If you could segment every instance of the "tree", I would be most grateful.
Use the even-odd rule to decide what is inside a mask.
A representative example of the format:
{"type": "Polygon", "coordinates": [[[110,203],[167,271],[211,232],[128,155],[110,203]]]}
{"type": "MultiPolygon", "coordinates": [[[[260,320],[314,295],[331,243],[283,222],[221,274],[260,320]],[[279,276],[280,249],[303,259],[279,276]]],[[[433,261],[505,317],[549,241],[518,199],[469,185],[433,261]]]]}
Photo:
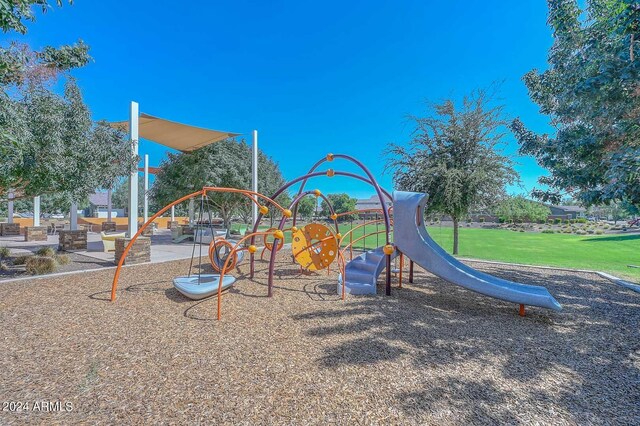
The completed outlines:
{"type": "Polygon", "coordinates": [[[93,122],[88,108],[83,102],[80,90],[73,79],[69,78],[65,85],[64,95],[60,96],[48,90],[41,84],[29,84],[17,98],[12,98],[5,92],[0,93],[0,153],[4,154],[0,167],[0,197],[6,197],[11,189],[18,198],[51,193],[63,194],[68,200],[78,201],[97,188],[104,188],[112,186],[117,177],[129,173],[136,163],[130,154],[130,146],[126,135],[103,122],[93,122]]]}
{"type": "MultiPolygon", "coordinates": [[[[44,14],[50,7],[48,0],[5,0],[0,3],[0,28],[3,32],[16,31],[24,35],[27,31],[26,24],[22,21],[35,21],[35,16],[33,10],[33,6],[38,6],[44,14]]],[[[60,8],[63,4],[62,0],[56,0],[55,2],[60,8]]],[[[73,0],[69,0],[69,4],[73,4],[73,0]]]]}
{"type": "MultiPolygon", "coordinates": [[[[69,74],[71,70],[86,65],[91,59],[88,46],[81,41],[75,44],[56,48],[48,46],[39,51],[33,51],[26,44],[12,43],[0,48],[0,156],[3,160],[0,164],[0,199],[7,197],[10,191],[18,198],[50,193],[59,193],[68,201],[79,201],[98,187],[111,187],[119,176],[127,174],[137,161],[131,158],[129,144],[124,133],[112,128],[105,122],[93,122],[89,110],[83,101],[79,88],[69,74]],[[59,95],[48,87],[61,77],[66,78],[63,96],[59,95]]],[[[0,3],[0,26],[4,32],[12,31],[27,32],[22,20],[34,20],[32,6],[40,6],[45,12],[49,5],[47,0],[19,0],[0,3]]],[[[57,4],[61,6],[63,1],[57,0],[57,4]]]]}
{"type": "Polygon", "coordinates": [[[549,69],[541,73],[535,69],[527,73],[523,78],[532,100],[540,106],[541,113],[549,116],[552,124],[557,130],[555,137],[530,131],[518,118],[510,125],[520,144],[520,153],[534,156],[540,164],[552,173],[538,180],[549,189],[534,189],[533,196],[556,204],[564,192],[570,193],[586,205],[607,204],[611,201],[625,201],[637,206],[640,202],[640,67],[638,32],[640,28],[640,4],[634,0],[587,0],[585,11],[580,9],[576,1],[566,0],[549,0],[549,24],[553,32],[554,42],[548,54],[549,69]]]}
{"type": "Polygon", "coordinates": [[[39,51],[33,51],[26,44],[11,42],[7,47],[0,47],[0,84],[11,87],[13,85],[23,86],[28,85],[39,85],[55,79],[62,74],[77,68],[87,65],[92,59],[89,55],[89,47],[80,39],[76,44],[63,46],[58,49],[48,45],[39,51]]]}
{"type": "MultiPolygon", "coordinates": [[[[259,150],[258,161],[258,175],[259,183],[258,188],[259,192],[267,196],[271,197],[285,182],[278,164],[259,150]]],[[[252,223],[252,203],[245,198],[243,198],[237,209],[237,213],[244,223],[252,223]]],[[[286,190],[274,200],[287,209],[293,200],[290,195],[286,190]]],[[[270,222],[270,226],[273,227],[276,219],[281,218],[281,212],[273,206],[268,205],[269,209],[268,217],[270,222]]]]}
{"type": "MultiPolygon", "coordinates": [[[[129,188],[128,179],[125,178],[120,180],[113,186],[111,199],[113,208],[129,209],[129,188]]],[[[138,179],[138,216],[142,216],[144,203],[144,179],[138,179]]],[[[148,189],[151,195],[151,188],[148,189]]]]}
{"type": "MultiPolygon", "coordinates": [[[[166,205],[185,195],[199,190],[206,186],[228,187],[242,189],[251,189],[251,148],[243,142],[229,139],[206,146],[192,153],[169,154],[168,159],[162,162],[151,191],[154,201],[160,206],[166,205]]],[[[251,213],[250,202],[244,196],[228,193],[212,192],[207,195],[213,207],[223,220],[228,230],[233,214],[251,213]]],[[[259,190],[262,194],[270,196],[285,183],[277,163],[263,153],[259,151],[258,168],[259,190]]],[[[278,201],[289,196],[284,194],[278,201]]]]}
{"type": "MultiPolygon", "coordinates": [[[[330,202],[336,214],[344,213],[356,210],[356,205],[357,199],[351,197],[345,193],[341,193],[337,194],[328,194],[327,198],[330,202]]],[[[328,218],[331,214],[329,207],[324,199],[320,206],[320,215],[328,218]]],[[[351,220],[355,215],[340,216],[339,221],[351,220]]]]}
{"type": "Polygon", "coordinates": [[[408,147],[392,144],[387,152],[387,170],[393,171],[395,186],[399,189],[430,194],[425,214],[442,213],[450,216],[453,221],[453,253],[458,254],[459,221],[468,216],[470,209],[482,209],[493,204],[505,194],[505,185],[515,183],[518,177],[509,158],[501,154],[500,149],[504,144],[504,134],[502,130],[505,124],[502,106],[490,106],[491,98],[483,89],[463,98],[462,105],[458,109],[453,100],[446,100],[439,104],[432,105],[427,117],[411,117],[417,126],[408,147]]]}
{"type": "Polygon", "coordinates": [[[298,206],[297,212],[303,219],[308,221],[312,220],[312,219],[317,208],[317,199],[314,195],[306,196],[299,201],[298,206]]]}
{"type": "Polygon", "coordinates": [[[529,222],[537,222],[546,221],[551,212],[550,208],[538,202],[526,199],[523,195],[519,195],[512,197],[507,197],[499,202],[495,212],[498,217],[504,222],[518,223],[529,222]]]}
{"type": "Polygon", "coordinates": [[[595,215],[598,219],[603,218],[606,220],[613,220],[615,225],[620,220],[632,217],[638,214],[638,211],[636,207],[624,202],[613,202],[607,205],[597,206],[591,206],[589,213],[595,215]]]}
{"type": "MultiPolygon", "coordinates": [[[[58,48],[46,46],[40,51],[33,51],[27,45],[14,42],[10,43],[8,47],[0,47],[0,85],[21,84],[28,80],[41,82],[52,78],[63,72],[84,66],[92,59],[88,54],[89,48],[81,39],[73,45],[65,45],[58,48]]],[[[26,34],[27,28],[23,21],[35,21],[33,6],[39,6],[44,14],[50,7],[48,0],[9,0],[0,2],[0,28],[4,33],[15,31],[21,34],[26,34]]],[[[63,0],[56,0],[57,6],[62,6],[63,0]]],[[[72,0],[68,0],[71,5],[72,0]]]]}

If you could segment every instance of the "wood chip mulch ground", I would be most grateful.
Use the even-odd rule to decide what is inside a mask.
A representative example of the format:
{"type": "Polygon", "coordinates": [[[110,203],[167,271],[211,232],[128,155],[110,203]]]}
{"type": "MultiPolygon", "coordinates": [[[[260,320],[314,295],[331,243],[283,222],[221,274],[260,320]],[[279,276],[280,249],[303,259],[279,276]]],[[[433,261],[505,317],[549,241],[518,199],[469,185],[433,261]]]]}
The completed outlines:
{"type": "Polygon", "coordinates": [[[0,424],[372,424],[638,424],[640,417],[640,340],[638,333],[640,314],[640,295],[591,274],[529,268],[473,264],[484,271],[521,282],[546,285],[565,308],[561,313],[530,307],[525,318],[517,316],[517,306],[472,293],[419,270],[414,281],[385,298],[380,279],[379,296],[349,297],[343,303],[335,293],[335,274],[302,275],[284,254],[279,259],[274,297],[266,298],[266,263],[259,263],[255,281],[247,279],[248,265],[244,262],[234,273],[240,280],[223,298],[223,321],[215,321],[216,300],[190,301],[173,289],[170,278],[186,273],[188,261],[124,268],[117,302],[108,301],[113,270],[91,271],[84,274],[0,284],[0,403],[0,424]],[[18,412],[8,402],[30,403],[31,410],[18,412]],[[42,401],[51,403],[48,412],[42,410],[42,401]]]}
{"type": "MultiPolygon", "coordinates": [[[[114,261],[105,261],[91,257],[72,252],[57,252],[66,256],[67,256],[70,262],[67,264],[59,265],[53,273],[57,273],[89,270],[115,266],[114,261]]],[[[9,267],[5,270],[0,270],[0,283],[4,280],[9,280],[19,278],[30,277],[30,275],[26,273],[24,265],[13,265],[12,260],[16,258],[14,257],[4,261],[9,267]]]]}

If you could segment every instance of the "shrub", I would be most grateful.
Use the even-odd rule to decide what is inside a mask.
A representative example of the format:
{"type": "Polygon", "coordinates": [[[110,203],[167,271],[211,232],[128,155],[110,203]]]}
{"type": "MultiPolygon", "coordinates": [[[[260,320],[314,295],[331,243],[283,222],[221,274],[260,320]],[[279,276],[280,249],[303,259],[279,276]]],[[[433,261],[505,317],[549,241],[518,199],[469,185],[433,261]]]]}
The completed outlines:
{"type": "Polygon", "coordinates": [[[572,233],[572,230],[570,229],[565,229],[561,232],[566,233],[572,233]]]}
{"type": "Polygon", "coordinates": [[[577,221],[579,223],[587,223],[587,219],[585,218],[578,218],[577,221]]]}
{"type": "Polygon", "coordinates": [[[27,259],[32,256],[27,255],[23,255],[15,258],[14,257],[13,264],[17,266],[21,265],[25,265],[27,259]]]}
{"type": "Polygon", "coordinates": [[[9,247],[3,246],[1,247],[0,248],[0,259],[6,258],[10,256],[11,249],[10,251],[9,247]]]}
{"type": "Polygon", "coordinates": [[[562,219],[558,218],[556,218],[555,220],[554,218],[554,223],[556,224],[560,224],[562,223],[562,219]]]}
{"type": "Polygon", "coordinates": [[[551,234],[555,233],[555,231],[551,229],[545,229],[544,231],[543,229],[541,233],[547,234],[551,234]]]}
{"type": "Polygon", "coordinates": [[[571,224],[572,223],[571,220],[567,219],[563,222],[566,224],[571,224]]]}
{"type": "Polygon", "coordinates": [[[586,231],[582,230],[577,230],[575,233],[578,235],[586,235],[587,233],[586,231]]]}
{"type": "Polygon", "coordinates": [[[35,253],[36,255],[44,257],[53,257],[56,253],[54,249],[52,247],[46,246],[47,247],[42,247],[38,249],[35,253]]]}
{"type": "Polygon", "coordinates": [[[54,258],[59,265],[66,265],[70,263],[71,261],[70,257],[68,255],[64,254],[58,254],[60,255],[55,255],[54,258]]]}
{"type": "Polygon", "coordinates": [[[603,230],[599,229],[595,231],[595,234],[600,235],[601,235],[605,232],[603,230]]]}
{"type": "Polygon", "coordinates": [[[9,269],[9,265],[8,263],[4,261],[0,261],[0,271],[8,271],[9,269]]]}
{"type": "Polygon", "coordinates": [[[29,256],[25,264],[27,273],[33,275],[38,275],[50,273],[54,272],[58,266],[55,259],[53,257],[37,256],[29,256]]]}

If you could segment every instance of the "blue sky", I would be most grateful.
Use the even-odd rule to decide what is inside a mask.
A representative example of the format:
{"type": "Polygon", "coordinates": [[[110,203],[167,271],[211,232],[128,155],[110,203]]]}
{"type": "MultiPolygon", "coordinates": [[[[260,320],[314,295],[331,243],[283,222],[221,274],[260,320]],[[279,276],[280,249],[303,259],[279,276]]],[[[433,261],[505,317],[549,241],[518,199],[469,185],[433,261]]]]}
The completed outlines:
{"type": "MultiPolygon", "coordinates": [[[[547,26],[545,1],[382,1],[321,2],[289,1],[180,2],[152,0],[103,2],[76,0],[73,6],[52,9],[30,26],[28,35],[4,34],[4,40],[19,39],[36,47],[72,43],[80,38],[90,45],[95,62],[75,73],[95,119],[126,120],[129,100],[139,101],[140,111],[193,125],[243,133],[249,140],[252,129],[259,129],[261,149],[278,161],[287,179],[298,177],[327,152],[351,154],[362,160],[386,188],[392,188],[391,176],[384,173],[383,151],[390,142],[406,143],[412,128],[406,116],[425,113],[425,101],[459,96],[502,80],[501,99],[511,117],[520,116],[531,129],[548,132],[552,130],[528,97],[521,76],[532,68],[544,69],[551,36],[547,26]]],[[[313,185],[327,193],[344,191],[360,197],[374,193],[366,185],[343,178],[317,180],[313,185]]],[[[516,157],[516,141],[510,136],[507,152],[517,161],[525,189],[531,189],[542,171],[531,158],[516,157]]],[[[167,151],[159,145],[142,142],[140,152],[150,153],[151,165],[158,165],[167,151]]],[[[333,164],[334,169],[355,170],[343,163],[333,164]]],[[[519,188],[510,188],[511,192],[524,192],[519,188]]]]}

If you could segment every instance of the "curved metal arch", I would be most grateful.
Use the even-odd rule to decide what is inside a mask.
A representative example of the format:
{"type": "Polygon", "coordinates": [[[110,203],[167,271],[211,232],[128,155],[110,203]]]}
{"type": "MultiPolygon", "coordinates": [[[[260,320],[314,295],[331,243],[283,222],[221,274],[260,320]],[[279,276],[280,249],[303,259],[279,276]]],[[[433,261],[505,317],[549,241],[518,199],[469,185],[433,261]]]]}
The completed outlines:
{"type": "MultiPolygon", "coordinates": [[[[290,187],[303,180],[307,180],[313,177],[323,176],[327,176],[327,172],[323,171],[324,172],[318,172],[310,173],[306,174],[286,183],[273,194],[270,198],[274,200],[286,190],[290,187]]],[[[353,178],[372,185],[374,184],[371,181],[364,177],[349,172],[335,171],[333,176],[343,176],[353,178]]],[[[253,232],[256,232],[259,224],[264,215],[260,212],[254,225],[253,232]]],[[[253,244],[254,240],[252,239],[251,243],[253,244]]]]}
{"type": "MultiPolygon", "coordinates": [[[[269,265],[268,274],[268,297],[272,297],[273,277],[275,268],[275,264],[276,250],[272,250],[270,253],[269,265]]],[[[293,207],[297,206],[300,200],[309,195],[315,195],[314,191],[306,191],[306,192],[298,194],[291,203],[289,210],[293,207]]],[[[335,213],[332,204],[324,194],[320,193],[318,196],[322,198],[326,202],[329,207],[332,217],[335,213]]],[[[283,216],[278,226],[278,230],[283,230],[284,226],[286,223],[287,217],[283,216]]],[[[337,218],[333,219],[336,233],[339,233],[339,227],[337,218]]],[[[253,274],[253,262],[251,265],[253,274]]],[[[276,239],[274,239],[274,244],[276,243],[276,239]]]]}
{"type": "Polygon", "coordinates": [[[111,301],[115,301],[118,282],[120,273],[125,260],[131,248],[135,242],[142,233],[154,220],[174,206],[182,202],[200,195],[204,196],[208,192],[222,192],[237,193],[243,195],[248,198],[257,203],[256,199],[260,198],[277,207],[279,210],[284,211],[285,209],[272,199],[259,193],[247,190],[243,190],[234,188],[220,187],[203,187],[203,189],[184,196],[167,205],[150,218],[138,229],[137,233],[133,236],[124,250],[121,256],[117,266],[112,284],[111,297],[111,301]]]}
{"type": "MultiPolygon", "coordinates": [[[[323,172],[315,172],[306,174],[288,182],[275,192],[270,198],[275,199],[291,186],[301,181],[320,176],[327,176],[327,171],[323,172]]],[[[337,171],[333,171],[333,176],[343,176],[353,178],[370,184],[380,190],[380,188],[375,181],[370,180],[362,176],[349,172],[337,171]]],[[[385,231],[387,244],[390,240],[390,227],[389,212],[384,208],[385,224],[386,229],[385,231]]],[[[255,264],[255,255],[251,253],[250,260],[250,278],[254,278],[255,264]]],[[[268,296],[271,297],[273,285],[272,273],[270,272],[268,288],[268,296]]],[[[263,216],[260,212],[254,226],[252,233],[256,233],[260,222],[263,216]]],[[[273,264],[276,258],[273,251],[270,258],[270,264],[273,264]]],[[[253,237],[250,244],[254,244],[255,240],[253,237]]],[[[278,242],[274,239],[274,245],[278,242]]]]}
{"type": "MultiPolygon", "coordinates": [[[[296,196],[289,206],[289,210],[295,207],[297,212],[297,207],[300,201],[304,198],[309,195],[313,195],[320,198],[326,202],[330,210],[331,216],[336,214],[332,204],[328,198],[323,193],[315,194],[315,191],[305,191],[307,192],[297,194],[296,196]]],[[[337,234],[339,231],[339,227],[338,223],[337,219],[332,219],[334,222],[334,226],[337,234]]],[[[292,226],[295,226],[296,218],[297,217],[293,216],[291,221],[293,222],[292,226]]],[[[341,217],[338,214],[337,217],[341,217]]]]}
{"type": "MultiPolygon", "coordinates": [[[[353,157],[347,155],[341,154],[329,154],[323,158],[315,163],[309,170],[307,174],[313,173],[319,166],[326,162],[332,162],[334,159],[339,158],[345,159],[351,162],[356,165],[367,174],[371,180],[369,183],[374,187],[377,185],[380,190],[391,200],[393,199],[391,194],[383,188],[379,186],[368,169],[358,160],[353,157]]],[[[304,179],[298,192],[299,195],[303,191],[308,179],[304,179]]],[[[384,208],[385,204],[383,199],[381,197],[381,207],[384,208]]],[[[295,212],[297,214],[297,207],[295,212]]]]}

